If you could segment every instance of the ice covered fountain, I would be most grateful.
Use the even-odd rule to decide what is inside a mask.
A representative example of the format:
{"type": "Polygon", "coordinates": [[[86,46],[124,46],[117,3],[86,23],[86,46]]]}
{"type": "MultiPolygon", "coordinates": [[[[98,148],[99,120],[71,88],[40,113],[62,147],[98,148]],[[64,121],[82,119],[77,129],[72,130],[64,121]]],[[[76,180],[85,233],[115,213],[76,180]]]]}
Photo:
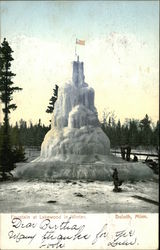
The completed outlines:
{"type": "Polygon", "coordinates": [[[152,171],[145,165],[141,163],[129,163],[114,156],[110,153],[110,141],[106,134],[102,130],[98,118],[97,111],[94,105],[94,90],[85,81],[83,62],[79,62],[79,57],[77,57],[77,61],[73,61],[73,66],[72,81],[65,83],[63,87],[59,90],[58,97],[55,106],[51,124],[51,129],[46,135],[42,144],[40,157],[39,157],[32,162],[25,164],[16,168],[15,175],[21,178],[40,178],[44,180],[50,180],[59,178],[64,179],[64,178],[77,179],[111,180],[112,178],[113,169],[116,167],[119,172],[119,176],[125,180],[130,179],[138,180],[141,179],[148,179],[152,177],[152,171]]]}

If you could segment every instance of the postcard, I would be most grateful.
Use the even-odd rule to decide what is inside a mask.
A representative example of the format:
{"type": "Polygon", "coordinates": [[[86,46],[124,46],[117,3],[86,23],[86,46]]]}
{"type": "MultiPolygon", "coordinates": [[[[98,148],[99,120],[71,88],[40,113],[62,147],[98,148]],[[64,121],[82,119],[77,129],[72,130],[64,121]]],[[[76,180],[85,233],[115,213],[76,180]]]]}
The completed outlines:
{"type": "Polygon", "coordinates": [[[159,48],[159,1],[0,1],[1,24],[0,35],[1,42],[0,47],[0,249],[5,250],[46,249],[146,249],[158,249],[158,215],[159,202],[158,198],[159,182],[159,127],[158,104],[159,82],[158,84],[159,68],[158,52],[159,48]]]}

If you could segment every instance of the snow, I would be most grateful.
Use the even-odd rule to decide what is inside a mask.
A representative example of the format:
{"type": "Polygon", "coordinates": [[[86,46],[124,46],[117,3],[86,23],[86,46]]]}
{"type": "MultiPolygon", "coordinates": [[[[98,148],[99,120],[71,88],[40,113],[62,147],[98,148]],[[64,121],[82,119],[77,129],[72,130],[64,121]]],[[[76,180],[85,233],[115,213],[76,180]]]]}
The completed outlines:
{"type": "Polygon", "coordinates": [[[7,182],[0,182],[0,213],[14,213],[18,212],[29,213],[65,213],[69,212],[74,213],[128,213],[126,212],[135,213],[158,213],[158,206],[155,205],[142,200],[137,199],[133,197],[135,194],[153,200],[158,201],[158,183],[151,181],[142,181],[134,183],[128,182],[122,184],[122,193],[113,193],[113,182],[101,182],[98,181],[90,182],[82,180],[74,181],[56,180],[52,183],[37,180],[33,181],[21,181],[7,182]],[[53,203],[48,203],[49,201],[53,201],[53,203]],[[81,198],[78,194],[81,194],[81,198]]]}
{"type": "Polygon", "coordinates": [[[117,168],[121,179],[126,180],[132,180],[151,179],[153,175],[152,170],[144,164],[140,163],[128,163],[110,154],[110,141],[106,134],[102,130],[99,123],[96,109],[94,105],[94,90],[88,86],[85,82],[83,67],[83,63],[78,60],[73,62],[73,67],[72,82],[67,83],[59,91],[58,98],[56,102],[52,119],[51,130],[47,133],[41,146],[41,155],[32,162],[16,168],[15,173],[15,177],[22,178],[38,178],[44,180],[48,179],[52,180],[56,178],[61,179],[61,178],[103,180],[111,180],[112,178],[113,169],[117,168]]]}
{"type": "Polygon", "coordinates": [[[65,128],[59,132],[55,129],[51,129],[46,136],[41,148],[41,154],[40,158],[39,158],[34,161],[52,161],[55,159],[64,160],[68,161],[72,163],[77,163],[84,162],[84,156],[86,161],[93,162],[95,161],[95,155],[98,154],[105,155],[107,151],[109,154],[109,147],[110,143],[108,138],[107,138],[102,130],[98,127],[89,126],[85,126],[80,128],[65,128]],[[92,161],[89,159],[92,158],[92,161]]]}
{"type": "Polygon", "coordinates": [[[43,161],[37,161],[22,165],[20,164],[15,170],[14,176],[21,179],[28,179],[37,178],[41,180],[48,181],[48,180],[52,181],[56,179],[68,179],[68,178],[77,180],[78,179],[83,179],[88,180],[86,179],[99,180],[112,180],[112,176],[114,168],[117,168],[119,174],[119,178],[126,181],[133,180],[140,180],[147,179],[149,180],[153,178],[153,173],[151,169],[145,164],[141,163],[129,163],[121,161],[121,164],[120,161],[122,159],[117,159],[112,156],[107,157],[108,162],[106,163],[101,161],[102,159],[94,163],[78,163],[78,161],[92,160],[92,155],[90,158],[84,155],[84,158],[77,159],[76,155],[74,159],[73,156],[67,155],[68,162],[71,159],[77,162],[76,164],[74,163],[67,162],[65,157],[60,162],[57,155],[57,161],[53,156],[53,160],[49,162],[43,161]],[[114,161],[117,160],[117,163],[114,161]]]}

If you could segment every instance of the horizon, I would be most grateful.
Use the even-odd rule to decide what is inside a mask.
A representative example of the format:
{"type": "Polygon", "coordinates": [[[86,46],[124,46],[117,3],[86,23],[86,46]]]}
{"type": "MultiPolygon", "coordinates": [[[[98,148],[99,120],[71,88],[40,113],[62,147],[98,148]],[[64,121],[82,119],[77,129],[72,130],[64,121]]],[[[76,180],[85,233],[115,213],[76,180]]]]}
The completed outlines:
{"type": "MultiPolygon", "coordinates": [[[[14,52],[12,55],[14,59],[11,69],[16,75],[13,79],[14,85],[23,88],[23,90],[13,95],[13,101],[18,105],[17,109],[10,114],[10,120],[11,124],[18,122],[21,118],[26,121],[32,120],[33,124],[37,123],[40,118],[43,124],[49,124],[51,116],[45,112],[55,84],[62,88],[63,84],[70,80],[72,74],[71,63],[74,59],[76,37],[86,42],[85,46],[77,46],[78,53],[80,56],[80,60],[84,62],[84,68],[85,80],[95,91],[95,104],[100,120],[104,110],[114,111],[117,118],[123,123],[126,118],[142,120],[147,113],[155,124],[159,119],[159,82],[159,61],[158,57],[159,45],[159,20],[158,1],[142,1],[138,2],[114,1],[102,2],[92,1],[88,2],[56,1],[52,2],[48,1],[26,1],[20,2],[14,1],[10,2],[6,1],[1,1],[1,43],[5,36],[14,52]],[[70,17],[72,11],[72,19],[70,17]]],[[[2,122],[2,113],[0,113],[0,122],[2,122]]]]}

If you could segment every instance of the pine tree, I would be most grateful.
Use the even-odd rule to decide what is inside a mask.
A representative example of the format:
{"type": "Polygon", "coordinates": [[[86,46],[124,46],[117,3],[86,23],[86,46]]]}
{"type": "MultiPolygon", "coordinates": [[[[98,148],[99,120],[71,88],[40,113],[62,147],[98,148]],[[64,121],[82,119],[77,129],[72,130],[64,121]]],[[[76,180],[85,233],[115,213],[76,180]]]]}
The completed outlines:
{"type": "Polygon", "coordinates": [[[50,100],[49,102],[49,106],[47,108],[46,112],[48,113],[52,113],[53,112],[55,103],[58,97],[58,87],[59,89],[58,85],[55,85],[55,89],[53,89],[53,95],[50,100]]]}
{"type": "Polygon", "coordinates": [[[152,134],[151,125],[151,120],[150,120],[148,115],[146,114],[144,118],[140,121],[140,125],[142,137],[142,144],[146,146],[149,146],[151,143],[151,132],[152,134]]]}
{"type": "Polygon", "coordinates": [[[13,97],[13,93],[16,91],[22,90],[21,88],[13,86],[14,82],[13,83],[12,79],[15,75],[15,74],[11,72],[10,67],[11,69],[11,61],[13,61],[14,60],[12,56],[13,51],[9,45],[9,44],[4,37],[4,40],[1,45],[0,48],[0,100],[4,106],[2,110],[4,114],[3,129],[2,137],[1,138],[0,159],[0,165],[2,169],[3,175],[4,176],[5,176],[5,172],[8,172],[14,168],[14,152],[12,149],[10,138],[9,129],[9,115],[11,111],[11,110],[15,110],[17,107],[15,103],[12,103],[13,97]]]}

